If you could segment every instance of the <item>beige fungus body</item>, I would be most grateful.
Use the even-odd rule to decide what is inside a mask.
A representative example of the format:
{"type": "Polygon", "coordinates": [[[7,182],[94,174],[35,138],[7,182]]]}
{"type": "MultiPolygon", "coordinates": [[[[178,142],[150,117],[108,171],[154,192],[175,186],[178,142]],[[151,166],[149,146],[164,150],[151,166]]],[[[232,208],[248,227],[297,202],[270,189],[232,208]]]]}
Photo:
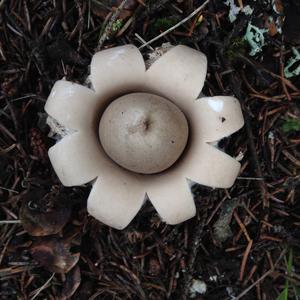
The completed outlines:
{"type": "Polygon", "coordinates": [[[67,128],[62,139],[49,149],[49,158],[58,177],[64,186],[76,186],[90,182],[93,186],[88,198],[87,205],[88,212],[103,223],[118,229],[124,229],[136,215],[143,205],[146,199],[150,201],[162,219],[169,224],[178,224],[196,215],[196,207],[189,186],[190,180],[213,188],[228,188],[232,186],[240,170],[240,162],[215,146],[218,141],[240,129],[244,123],[241,107],[238,100],[231,96],[220,96],[204,97],[201,93],[205,80],[207,69],[207,60],[205,55],[199,51],[182,45],[171,47],[146,67],[142,55],[134,45],[125,45],[100,51],[93,56],[91,64],[91,89],[65,80],[57,81],[53,87],[45,106],[46,111],[56,123],[67,128]],[[120,95],[126,95],[127,99],[120,100],[120,95]],[[144,95],[148,99],[145,104],[142,99],[144,95]],[[156,110],[156,101],[161,107],[156,110]],[[120,102],[120,108],[113,107],[120,102]]]}

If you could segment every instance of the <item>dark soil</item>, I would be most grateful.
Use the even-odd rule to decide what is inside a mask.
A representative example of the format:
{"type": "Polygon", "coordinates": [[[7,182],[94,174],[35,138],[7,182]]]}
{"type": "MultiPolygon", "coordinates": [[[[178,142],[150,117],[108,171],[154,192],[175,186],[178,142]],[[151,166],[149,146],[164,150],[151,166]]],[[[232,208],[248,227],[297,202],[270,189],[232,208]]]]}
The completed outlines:
{"type": "MultiPolygon", "coordinates": [[[[300,271],[299,241],[300,235],[299,169],[300,163],[299,115],[300,76],[284,78],[284,68],[293,55],[292,48],[300,49],[300,1],[234,1],[237,6],[249,4],[254,10],[251,15],[240,13],[232,24],[229,20],[229,7],[221,0],[211,0],[203,10],[187,22],[151,44],[155,48],[165,42],[184,44],[202,51],[207,55],[209,63],[204,93],[208,95],[235,95],[241,102],[246,122],[244,128],[220,143],[229,155],[243,154],[241,172],[234,186],[227,190],[195,187],[197,217],[176,226],[168,226],[160,220],[152,206],[148,202],[128,227],[122,231],[111,229],[89,216],[86,211],[86,201],[90,187],[65,188],[59,182],[48,159],[47,150],[55,141],[48,137],[49,129],[45,122],[44,104],[55,81],[64,77],[75,82],[83,83],[88,75],[90,59],[96,50],[131,43],[141,47],[142,42],[135,34],[148,41],[182,20],[205,2],[201,0],[170,1],[129,0],[109,31],[108,25],[121,1],[79,0],[0,0],[0,299],[189,299],[193,296],[198,299],[278,299],[299,299],[300,271]],[[250,57],[250,45],[243,39],[249,22],[260,28],[269,27],[262,51],[250,57]],[[191,294],[191,287],[197,280],[206,285],[207,292],[191,294]],[[271,18],[283,23],[283,33],[277,30],[271,18]]],[[[146,59],[149,48],[144,47],[142,52],[146,59]]]]}

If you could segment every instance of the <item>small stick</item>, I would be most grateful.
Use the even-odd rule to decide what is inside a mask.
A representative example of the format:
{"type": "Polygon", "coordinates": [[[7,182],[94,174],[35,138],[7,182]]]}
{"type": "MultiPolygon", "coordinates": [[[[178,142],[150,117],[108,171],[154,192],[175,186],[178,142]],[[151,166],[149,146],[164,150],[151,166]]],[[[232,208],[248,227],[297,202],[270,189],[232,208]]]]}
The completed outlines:
{"type": "Polygon", "coordinates": [[[0,225],[5,224],[18,224],[22,222],[19,220],[0,220],[0,225]]]}
{"type": "Polygon", "coordinates": [[[283,50],[281,47],[280,56],[280,70],[281,84],[285,94],[288,100],[291,101],[292,99],[290,95],[286,86],[286,84],[284,80],[283,81],[284,77],[284,71],[283,54],[283,50]]]}
{"type": "MultiPolygon", "coordinates": [[[[137,33],[135,33],[136,38],[142,43],[146,43],[146,41],[137,33]]],[[[152,51],[154,51],[154,48],[149,45],[146,47],[152,51]]]]}
{"type": "Polygon", "coordinates": [[[101,50],[102,47],[109,34],[111,31],[113,25],[119,16],[122,10],[125,6],[128,0],[123,0],[119,6],[113,14],[112,14],[110,19],[104,30],[103,34],[101,35],[96,48],[96,52],[100,50],[101,50]]]}
{"type": "Polygon", "coordinates": [[[248,276],[245,280],[242,285],[245,286],[251,279],[257,269],[257,265],[254,265],[251,270],[248,276]]]}
{"type": "Polygon", "coordinates": [[[260,240],[268,240],[281,243],[282,242],[284,241],[282,239],[271,236],[265,235],[261,235],[260,238],[260,240]]]}
{"type": "Polygon", "coordinates": [[[227,196],[225,196],[218,204],[208,219],[206,223],[206,226],[209,225],[209,224],[219,209],[227,198],[227,196]]]}
{"type": "Polygon", "coordinates": [[[129,27],[133,21],[133,17],[130,17],[128,20],[118,32],[116,36],[116,37],[120,37],[129,27]]]}
{"type": "Polygon", "coordinates": [[[283,250],[280,255],[276,262],[275,263],[273,268],[272,268],[263,275],[246,289],[235,298],[235,300],[238,300],[245,296],[250,290],[261,282],[268,276],[272,273],[273,273],[276,267],[284,255],[285,255],[286,251],[287,250],[283,250]]]}
{"type": "MultiPolygon", "coordinates": [[[[19,194],[19,192],[15,190],[0,186],[1,191],[2,190],[4,190],[17,194],[19,194]]],[[[7,148],[2,151],[2,149],[0,149],[0,154],[3,153],[5,153],[7,149],[10,150],[6,152],[8,152],[14,148],[16,147],[11,147],[11,146],[7,148]]],[[[13,144],[14,146],[17,144],[13,144]]]]}
{"type": "Polygon", "coordinates": [[[251,217],[253,219],[257,222],[259,222],[257,218],[255,216],[246,205],[247,204],[243,204],[241,205],[251,217]]]}
{"type": "Polygon", "coordinates": [[[269,251],[266,252],[269,263],[271,268],[274,268],[274,264],[271,256],[269,251]]]}
{"type": "Polygon", "coordinates": [[[239,180],[243,180],[256,181],[263,181],[266,179],[262,177],[239,177],[238,175],[237,179],[239,180]]]}
{"type": "Polygon", "coordinates": [[[78,9],[78,13],[79,19],[77,25],[78,23],[78,26],[76,25],[72,33],[71,34],[70,39],[73,33],[74,34],[75,34],[78,28],[79,33],[78,36],[78,46],[77,51],[79,52],[81,48],[82,44],[82,42],[83,26],[84,22],[83,9],[81,8],[80,3],[78,0],[76,0],[75,3],[76,8],[78,9]]]}
{"type": "Polygon", "coordinates": [[[249,254],[253,243],[253,240],[250,240],[244,253],[240,269],[240,278],[239,276],[240,281],[243,281],[245,270],[246,265],[249,254]]]}
{"type": "Polygon", "coordinates": [[[23,1],[23,5],[26,19],[27,24],[27,28],[30,33],[31,33],[31,27],[30,16],[28,8],[26,1],[23,1]]]}
{"type": "Polygon", "coordinates": [[[55,275],[55,273],[53,273],[49,279],[39,288],[35,294],[31,299],[32,300],[33,300],[45,289],[52,280],[55,275]]]}
{"type": "Polygon", "coordinates": [[[7,240],[3,246],[3,248],[0,254],[0,266],[1,264],[3,259],[8,246],[12,238],[12,236],[10,236],[7,240]]]}
{"type": "Polygon", "coordinates": [[[170,28],[160,34],[144,44],[139,47],[139,49],[141,49],[147,46],[155,41],[168,34],[189,20],[194,16],[198,14],[201,10],[205,8],[206,6],[210,1],[211,0],[206,0],[202,5],[195,10],[189,15],[185,18],[170,28]]]}
{"type": "MultiPolygon", "coordinates": [[[[248,138],[249,147],[251,152],[254,166],[255,175],[259,178],[263,178],[264,177],[262,171],[260,163],[256,149],[254,141],[254,138],[249,118],[247,115],[245,118],[246,130],[248,138]]],[[[258,181],[259,189],[260,187],[260,192],[263,203],[264,208],[268,208],[269,206],[269,199],[267,195],[267,189],[265,184],[264,181],[258,181]]]]}
{"type": "Polygon", "coordinates": [[[240,219],[237,213],[236,212],[235,210],[233,214],[234,216],[234,217],[239,225],[244,234],[246,238],[249,243],[251,242],[251,240],[248,233],[246,228],[242,221],[240,219]]]}

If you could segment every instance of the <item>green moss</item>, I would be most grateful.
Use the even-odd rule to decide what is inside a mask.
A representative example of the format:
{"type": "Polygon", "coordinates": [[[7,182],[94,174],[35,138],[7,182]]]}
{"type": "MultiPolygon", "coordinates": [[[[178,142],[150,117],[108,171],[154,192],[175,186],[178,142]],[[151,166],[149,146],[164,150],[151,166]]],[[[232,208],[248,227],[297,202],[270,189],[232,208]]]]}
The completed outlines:
{"type": "Polygon", "coordinates": [[[119,19],[118,19],[113,23],[112,28],[112,32],[116,33],[117,32],[122,28],[123,24],[123,20],[119,19]]]}
{"type": "Polygon", "coordinates": [[[282,126],[282,130],[287,133],[293,132],[296,131],[300,131],[300,119],[291,118],[287,118],[282,126]]]}
{"type": "Polygon", "coordinates": [[[154,28],[157,30],[166,30],[175,25],[178,22],[174,19],[170,18],[158,18],[154,24],[154,28]]]}
{"type": "Polygon", "coordinates": [[[242,37],[237,37],[239,38],[232,39],[230,45],[226,51],[225,53],[228,59],[231,60],[235,60],[238,54],[245,54],[247,45],[247,41],[242,37]]]}

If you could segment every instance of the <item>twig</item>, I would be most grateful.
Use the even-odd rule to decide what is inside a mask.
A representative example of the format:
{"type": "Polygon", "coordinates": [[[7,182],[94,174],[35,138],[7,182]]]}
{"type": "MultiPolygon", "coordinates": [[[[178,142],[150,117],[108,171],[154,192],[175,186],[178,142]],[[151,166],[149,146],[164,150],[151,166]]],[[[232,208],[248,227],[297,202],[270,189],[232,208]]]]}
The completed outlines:
{"type": "Polygon", "coordinates": [[[279,257],[272,268],[263,275],[246,289],[235,298],[235,300],[237,300],[241,299],[255,286],[262,281],[273,272],[274,272],[275,268],[278,264],[284,255],[285,255],[286,251],[285,248],[281,253],[279,257]]]}
{"type": "Polygon", "coordinates": [[[22,222],[19,220],[0,220],[0,225],[5,224],[18,224],[22,222]]]}
{"type": "MultiPolygon", "coordinates": [[[[142,43],[144,44],[147,42],[137,33],[135,33],[136,38],[142,43]]],[[[154,51],[154,48],[149,45],[147,45],[147,48],[152,51],[154,51]]]]}
{"type": "Polygon", "coordinates": [[[299,89],[291,83],[291,81],[279,75],[274,73],[267,69],[256,61],[254,62],[249,58],[240,53],[236,55],[239,58],[245,63],[253,68],[259,74],[263,71],[271,75],[272,77],[284,82],[286,86],[287,86],[291,89],[296,92],[299,92],[299,89]]]}
{"type": "Polygon", "coordinates": [[[122,10],[126,4],[128,0],[123,0],[119,6],[116,10],[111,16],[111,17],[102,34],[99,39],[98,44],[96,48],[96,52],[100,50],[101,50],[102,47],[104,43],[111,31],[113,25],[119,16],[122,10]]]}
{"type": "Polygon", "coordinates": [[[0,8],[1,10],[2,6],[4,6],[6,0],[1,0],[0,3],[0,8]]]}
{"type": "Polygon", "coordinates": [[[251,239],[249,236],[249,235],[245,226],[241,220],[240,219],[236,211],[234,211],[233,214],[237,222],[245,236],[248,242],[250,243],[251,239]]]}
{"type": "MultiPolygon", "coordinates": [[[[249,113],[244,109],[245,115],[244,114],[245,123],[245,127],[248,139],[249,150],[250,150],[252,157],[252,161],[256,178],[264,178],[262,170],[254,141],[254,137],[251,125],[249,113]]],[[[263,180],[258,180],[257,183],[260,190],[261,197],[264,209],[269,207],[269,202],[267,186],[263,180]]],[[[240,87],[239,79],[236,78],[232,72],[230,77],[231,85],[233,90],[235,94],[240,100],[243,99],[242,94],[239,87],[240,87]]],[[[229,69],[233,67],[224,60],[224,65],[229,69]]],[[[245,57],[247,64],[249,60],[251,65],[253,68],[253,63],[247,58],[245,57]]],[[[244,56],[240,55],[238,56],[244,59],[244,56]]]]}
{"type": "MultiPolygon", "coordinates": [[[[19,192],[15,190],[0,186],[1,191],[2,190],[4,190],[17,194],[19,194],[19,192]]],[[[4,150],[0,149],[0,154],[3,153],[8,152],[14,148],[16,147],[11,147],[11,146],[5,149],[4,150]]],[[[16,144],[11,145],[14,146],[16,146],[16,144]]]]}
{"type": "Polygon", "coordinates": [[[240,269],[240,281],[243,281],[245,270],[246,265],[249,254],[253,243],[253,240],[250,240],[244,253],[240,269]]]}
{"type": "Polygon", "coordinates": [[[281,84],[284,92],[288,100],[290,101],[292,100],[291,96],[288,91],[285,81],[283,80],[284,78],[284,66],[282,56],[282,51],[281,49],[280,64],[280,74],[282,81],[281,79],[281,84]]]}
{"type": "Polygon", "coordinates": [[[1,264],[3,259],[8,246],[12,238],[12,236],[10,236],[7,240],[3,246],[3,248],[0,254],[0,266],[1,264]]]}
{"type": "Polygon", "coordinates": [[[31,299],[32,300],[33,300],[45,289],[52,280],[55,275],[55,273],[53,273],[49,279],[44,283],[46,284],[44,284],[39,288],[35,294],[31,299]]]}
{"type": "Polygon", "coordinates": [[[209,224],[219,209],[227,198],[227,196],[225,196],[218,204],[208,219],[206,223],[206,226],[209,225],[209,224]]]}
{"type": "Polygon", "coordinates": [[[198,14],[201,10],[205,8],[206,6],[210,1],[211,0],[206,0],[202,5],[195,10],[189,15],[185,18],[170,28],[160,34],[144,44],[139,47],[139,49],[141,49],[147,46],[155,41],[168,34],[189,20],[194,16],[198,14]]]}
{"type": "Polygon", "coordinates": [[[263,181],[266,179],[262,177],[242,177],[238,176],[237,178],[238,180],[242,180],[257,181],[263,181]]]}
{"type": "MultiPolygon", "coordinates": [[[[246,133],[247,131],[248,141],[249,147],[252,155],[252,159],[254,168],[255,175],[259,178],[263,178],[264,177],[262,171],[260,163],[256,149],[254,141],[254,138],[248,115],[245,116],[246,133]]],[[[258,185],[260,189],[261,197],[263,202],[263,206],[266,208],[270,207],[269,206],[269,201],[268,197],[267,188],[264,182],[265,181],[258,181],[258,185]]]]}
{"type": "Polygon", "coordinates": [[[254,265],[250,271],[248,276],[244,281],[242,285],[244,286],[247,285],[248,282],[250,281],[257,269],[257,265],[254,265]]]}
{"type": "MultiPolygon", "coordinates": [[[[79,1],[77,0],[75,1],[75,5],[78,10],[78,14],[79,18],[77,25],[78,23],[78,32],[79,30],[78,39],[78,46],[77,51],[79,52],[81,48],[82,44],[82,40],[83,28],[84,21],[83,10],[81,6],[79,1]]],[[[74,27],[76,28],[72,31],[75,33],[77,28],[77,26],[74,27]]]]}

